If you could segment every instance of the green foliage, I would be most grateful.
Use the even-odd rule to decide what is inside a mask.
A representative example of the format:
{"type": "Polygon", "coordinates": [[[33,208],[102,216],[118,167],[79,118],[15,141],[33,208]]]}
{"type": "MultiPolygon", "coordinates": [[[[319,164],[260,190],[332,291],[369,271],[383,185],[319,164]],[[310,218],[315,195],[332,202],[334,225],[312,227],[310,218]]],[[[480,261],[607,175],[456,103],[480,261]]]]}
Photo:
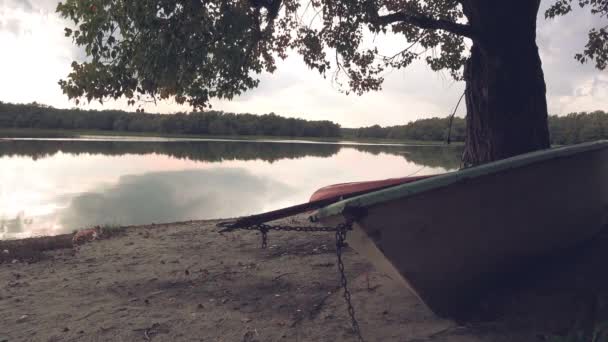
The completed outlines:
{"type": "MultiPolygon", "coordinates": [[[[589,113],[585,112],[569,114],[565,116],[549,116],[549,126],[552,144],[560,145],[575,144],[593,140],[608,139],[608,113],[601,111],[597,111],[589,113]]],[[[387,127],[373,126],[355,129],[342,128],[343,136],[357,138],[396,139],[426,141],[446,141],[449,123],[449,118],[432,118],[413,121],[406,125],[387,127]]],[[[454,118],[451,135],[451,141],[465,141],[465,120],[460,118],[454,118]]]]}
{"type": "Polygon", "coordinates": [[[549,125],[552,143],[557,144],[574,144],[589,141],[608,138],[608,113],[601,111],[596,111],[590,113],[584,112],[576,113],[572,113],[565,116],[550,116],[549,121],[549,125]]]}
{"type": "MultiPolygon", "coordinates": [[[[335,69],[334,78],[340,85],[344,79],[348,84],[343,90],[359,93],[380,89],[383,82],[382,72],[387,68],[404,68],[420,58],[433,70],[445,70],[456,79],[462,79],[461,71],[468,54],[465,38],[479,41],[483,29],[466,22],[463,6],[474,12],[475,2],[460,0],[311,0],[304,2],[293,0],[66,0],[57,5],[57,12],[74,24],[65,29],[65,35],[86,52],[86,60],[73,62],[71,71],[66,79],[59,81],[62,90],[71,99],[103,100],[127,97],[129,104],[173,97],[179,103],[189,103],[195,110],[207,107],[211,98],[229,99],[259,85],[259,73],[275,71],[277,58],[285,59],[290,51],[297,52],[308,66],[325,76],[331,67],[335,69]],[[365,37],[393,34],[407,42],[399,52],[385,57],[374,43],[365,37]]],[[[582,62],[593,60],[599,69],[604,69],[608,61],[608,27],[591,29],[586,49],[575,57],[582,62]]],[[[598,15],[608,15],[608,0],[555,0],[544,16],[551,18],[569,13],[574,2],[598,15]]]]}
{"type": "MultiPolygon", "coordinates": [[[[386,127],[382,127],[378,125],[354,129],[343,129],[343,135],[355,138],[397,139],[400,140],[437,141],[445,141],[447,138],[449,123],[449,118],[433,118],[429,119],[423,119],[414,121],[404,125],[386,127]]],[[[455,118],[452,126],[451,141],[464,141],[465,133],[465,120],[461,118],[455,118]]]]}
{"type": "MultiPolygon", "coordinates": [[[[308,137],[367,139],[387,139],[407,141],[446,141],[448,132],[449,118],[433,118],[416,120],[404,125],[384,127],[377,125],[359,128],[341,128],[338,124],[328,121],[311,121],[300,119],[282,117],[273,113],[265,115],[237,114],[212,111],[187,113],[179,113],[172,115],[152,114],[140,112],[133,113],[115,110],[93,111],[86,111],[78,109],[58,109],[34,103],[29,105],[4,103],[0,102],[0,128],[14,129],[89,130],[171,134],[271,136],[308,137]]],[[[601,111],[573,113],[563,116],[549,116],[549,124],[552,144],[565,145],[608,138],[608,113],[601,111]]],[[[466,124],[464,119],[455,117],[451,129],[451,141],[464,141],[466,124]]]]}
{"type": "Polygon", "coordinates": [[[465,59],[464,31],[437,30],[438,27],[465,27],[456,23],[464,17],[458,0],[421,1],[417,0],[311,0],[304,6],[299,0],[145,0],[67,0],[58,4],[57,12],[74,24],[65,30],[65,35],[72,38],[75,45],[84,48],[88,60],[72,63],[72,73],[58,83],[70,99],[105,100],[126,96],[131,104],[143,100],[174,97],[178,103],[187,102],[197,110],[206,107],[211,98],[232,98],[258,85],[257,73],[275,71],[276,57],[284,59],[290,50],[301,54],[307,66],[325,75],[331,66],[348,80],[348,89],[358,93],[380,89],[383,79],[380,74],[386,67],[403,68],[416,59],[424,59],[433,70],[447,70],[456,78],[460,78],[460,71],[465,59]],[[391,32],[415,43],[392,56],[382,56],[376,47],[363,41],[367,33],[384,34],[391,32]],[[383,14],[388,11],[398,14],[395,18],[383,14]]]}
{"type": "Polygon", "coordinates": [[[60,109],[34,104],[24,105],[4,103],[0,102],[0,128],[25,128],[91,130],[163,133],[181,134],[218,135],[253,135],[307,137],[338,137],[340,133],[340,126],[330,121],[311,121],[300,119],[279,117],[273,113],[264,115],[242,114],[225,113],[216,111],[185,113],[178,113],[173,115],[151,114],[140,112],[133,113],[115,110],[93,111],[87,111],[76,109],[60,109]]]}

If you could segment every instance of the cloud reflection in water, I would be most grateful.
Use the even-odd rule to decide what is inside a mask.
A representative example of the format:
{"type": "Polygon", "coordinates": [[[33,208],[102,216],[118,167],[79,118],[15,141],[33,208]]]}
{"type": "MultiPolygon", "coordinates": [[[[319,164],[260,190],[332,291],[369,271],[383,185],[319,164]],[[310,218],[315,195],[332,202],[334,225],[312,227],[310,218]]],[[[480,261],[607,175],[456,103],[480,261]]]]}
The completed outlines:
{"type": "Polygon", "coordinates": [[[211,219],[249,214],[262,210],[267,204],[281,199],[289,193],[290,187],[274,180],[254,175],[245,169],[237,168],[217,168],[205,170],[191,170],[149,173],[138,175],[122,176],[117,184],[100,192],[89,192],[77,195],[72,201],[69,207],[59,212],[61,225],[69,229],[102,223],[113,224],[142,224],[156,222],[167,222],[194,219],[211,219]]]}

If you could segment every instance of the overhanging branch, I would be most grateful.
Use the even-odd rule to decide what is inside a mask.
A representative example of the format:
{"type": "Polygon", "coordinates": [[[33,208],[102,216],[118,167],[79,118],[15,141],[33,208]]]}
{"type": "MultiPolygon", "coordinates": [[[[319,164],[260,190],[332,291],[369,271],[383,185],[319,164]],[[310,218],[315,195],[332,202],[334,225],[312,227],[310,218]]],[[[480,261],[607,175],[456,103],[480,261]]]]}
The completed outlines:
{"type": "Polygon", "coordinates": [[[395,13],[378,16],[372,21],[373,24],[382,25],[386,25],[394,23],[403,23],[412,25],[424,29],[443,30],[458,35],[473,39],[475,35],[471,26],[457,23],[448,20],[440,19],[435,19],[418,15],[414,15],[404,12],[397,12],[395,13]]]}

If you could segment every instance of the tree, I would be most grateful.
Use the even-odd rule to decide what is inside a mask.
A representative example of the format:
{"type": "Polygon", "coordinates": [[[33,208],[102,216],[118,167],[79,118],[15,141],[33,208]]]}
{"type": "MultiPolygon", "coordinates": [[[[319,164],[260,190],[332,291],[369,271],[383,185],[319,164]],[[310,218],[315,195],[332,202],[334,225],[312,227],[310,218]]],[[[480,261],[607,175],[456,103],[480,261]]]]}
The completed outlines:
{"type": "MultiPolygon", "coordinates": [[[[290,49],[300,54],[308,66],[324,75],[333,67],[337,80],[347,79],[346,91],[363,92],[381,89],[384,68],[405,68],[417,59],[424,59],[433,71],[446,70],[457,80],[465,79],[467,116],[465,159],[466,164],[478,164],[530,151],[549,147],[545,85],[535,34],[540,0],[305,0],[304,4],[296,0],[67,0],[57,6],[58,13],[74,22],[75,29],[66,28],[66,35],[73,37],[75,44],[85,48],[89,59],[83,63],[72,62],[72,72],[59,84],[70,98],[105,99],[126,96],[131,104],[142,97],[165,98],[174,97],[178,103],[188,103],[196,109],[206,108],[211,98],[231,98],[259,85],[257,75],[263,71],[274,72],[277,58],[285,58],[290,49]],[[409,43],[395,56],[380,56],[378,48],[365,42],[366,36],[389,33],[404,37],[409,43]],[[302,19],[305,13],[314,13],[310,24],[302,19]]],[[[606,68],[607,34],[606,27],[590,31],[588,47],[576,57],[582,62],[594,60],[599,69],[606,68]]],[[[548,17],[568,14],[574,2],[599,14],[608,14],[608,0],[555,0],[555,4],[544,14],[548,17]]]]}

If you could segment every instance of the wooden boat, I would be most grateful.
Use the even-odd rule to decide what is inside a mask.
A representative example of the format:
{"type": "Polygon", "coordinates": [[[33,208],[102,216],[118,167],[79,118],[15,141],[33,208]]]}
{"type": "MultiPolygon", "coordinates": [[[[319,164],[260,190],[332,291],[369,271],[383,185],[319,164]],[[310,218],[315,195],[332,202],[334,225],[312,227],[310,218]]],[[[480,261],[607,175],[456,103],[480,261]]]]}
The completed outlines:
{"type": "MultiPolygon", "coordinates": [[[[332,203],[313,212],[309,218],[327,225],[334,225],[344,221],[343,212],[350,207],[366,213],[355,222],[353,231],[348,234],[347,241],[358,252],[368,257],[377,268],[408,287],[438,315],[456,318],[465,314],[470,304],[498,280],[517,276],[516,268],[548,253],[572,246],[591,238],[608,224],[608,140],[530,153],[471,168],[414,181],[363,194],[332,203]]],[[[312,199],[336,198],[349,193],[349,185],[321,189],[312,199]]]]}

